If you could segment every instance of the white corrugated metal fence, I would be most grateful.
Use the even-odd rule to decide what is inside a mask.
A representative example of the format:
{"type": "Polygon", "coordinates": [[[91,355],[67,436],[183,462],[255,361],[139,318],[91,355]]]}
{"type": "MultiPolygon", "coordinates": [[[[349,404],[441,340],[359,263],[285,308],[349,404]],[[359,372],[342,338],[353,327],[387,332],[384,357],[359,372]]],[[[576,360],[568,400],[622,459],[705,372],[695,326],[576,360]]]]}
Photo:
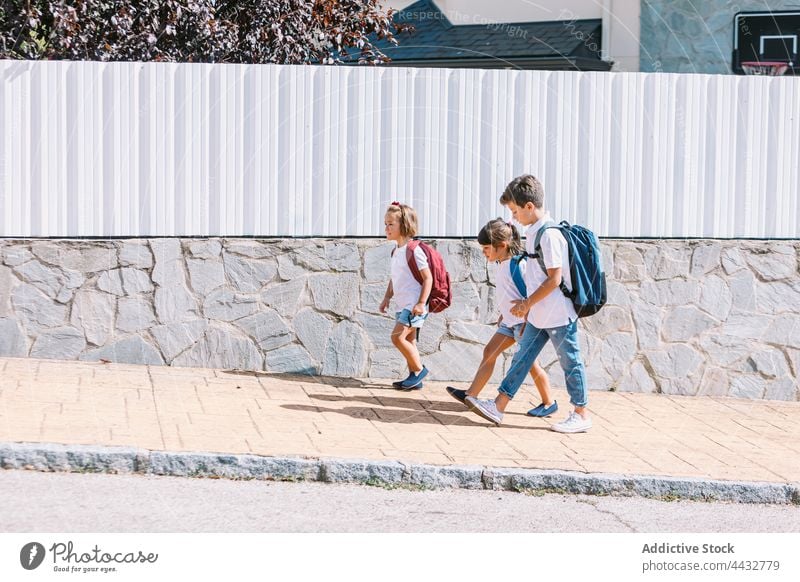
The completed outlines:
{"type": "Polygon", "coordinates": [[[344,67],[0,61],[0,237],[30,237],[246,235],[267,236],[382,236],[384,206],[397,198],[418,208],[423,236],[474,236],[485,221],[504,212],[497,201],[509,179],[529,171],[542,179],[553,215],[586,225],[606,237],[800,237],[800,79],[729,76],[344,67]]]}

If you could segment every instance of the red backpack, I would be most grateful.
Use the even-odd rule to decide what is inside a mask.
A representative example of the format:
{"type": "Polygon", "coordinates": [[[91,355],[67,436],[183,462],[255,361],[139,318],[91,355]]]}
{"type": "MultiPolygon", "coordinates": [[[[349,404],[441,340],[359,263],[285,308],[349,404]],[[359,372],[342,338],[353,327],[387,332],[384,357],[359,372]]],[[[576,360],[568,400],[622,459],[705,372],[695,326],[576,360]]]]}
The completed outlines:
{"type": "Polygon", "coordinates": [[[418,245],[425,253],[433,279],[433,285],[428,300],[428,308],[431,313],[437,313],[443,311],[451,305],[452,299],[450,276],[446,269],[442,256],[431,246],[421,241],[411,240],[407,244],[406,258],[410,269],[414,277],[419,283],[423,282],[422,277],[414,259],[414,252],[418,245]]]}

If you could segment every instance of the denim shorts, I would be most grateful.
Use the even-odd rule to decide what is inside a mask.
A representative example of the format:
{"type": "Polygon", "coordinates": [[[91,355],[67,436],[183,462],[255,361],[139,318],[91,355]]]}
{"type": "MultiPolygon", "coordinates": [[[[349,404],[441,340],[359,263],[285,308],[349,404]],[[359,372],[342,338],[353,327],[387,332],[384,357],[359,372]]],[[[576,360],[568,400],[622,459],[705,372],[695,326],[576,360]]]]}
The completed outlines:
{"type": "Polygon", "coordinates": [[[424,322],[427,317],[428,313],[420,315],[412,315],[410,310],[404,308],[401,312],[396,312],[396,321],[404,326],[415,328],[421,328],[424,322]]]}
{"type": "Polygon", "coordinates": [[[498,326],[496,333],[513,339],[518,342],[524,330],[525,322],[522,322],[513,326],[508,326],[501,322],[498,326]]]}

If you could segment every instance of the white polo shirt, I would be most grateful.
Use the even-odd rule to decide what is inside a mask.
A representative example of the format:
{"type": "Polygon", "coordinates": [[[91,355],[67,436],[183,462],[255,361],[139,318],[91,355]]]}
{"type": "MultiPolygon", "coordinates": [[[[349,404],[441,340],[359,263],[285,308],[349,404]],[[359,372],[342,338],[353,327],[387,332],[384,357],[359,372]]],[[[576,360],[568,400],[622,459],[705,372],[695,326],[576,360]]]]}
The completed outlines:
{"type": "MultiPolygon", "coordinates": [[[[393,298],[399,310],[407,309],[410,311],[418,302],[423,287],[414,277],[407,260],[407,245],[395,249],[391,261],[391,274],[393,293],[393,298]]],[[[417,266],[420,271],[429,267],[425,253],[418,245],[413,254],[417,266]]]]}
{"type": "MultiPolygon", "coordinates": [[[[557,287],[548,295],[533,306],[528,315],[528,321],[540,329],[550,329],[564,326],[578,319],[577,314],[571,301],[565,297],[561,289],[557,287]]],[[[568,289],[572,290],[572,284],[569,263],[569,255],[567,241],[558,229],[547,229],[543,234],[540,241],[542,255],[547,269],[562,267],[562,277],[568,289]]],[[[547,277],[537,259],[529,258],[529,263],[525,272],[527,289],[529,297],[546,281],[547,277]]],[[[526,232],[526,252],[535,253],[534,247],[537,233],[546,222],[554,222],[548,213],[538,221],[529,227],[526,232]]]]}

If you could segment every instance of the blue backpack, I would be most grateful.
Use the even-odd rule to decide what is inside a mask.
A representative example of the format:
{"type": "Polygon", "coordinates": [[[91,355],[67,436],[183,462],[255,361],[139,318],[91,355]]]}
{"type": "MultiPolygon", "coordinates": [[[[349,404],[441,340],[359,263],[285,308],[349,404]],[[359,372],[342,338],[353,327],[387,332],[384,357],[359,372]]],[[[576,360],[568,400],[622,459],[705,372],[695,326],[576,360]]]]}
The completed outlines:
{"type": "Polygon", "coordinates": [[[589,230],[581,226],[571,225],[565,220],[559,224],[551,223],[545,224],[538,232],[535,240],[534,253],[527,256],[537,259],[546,275],[547,271],[541,252],[541,237],[546,229],[553,228],[558,228],[567,241],[569,256],[570,271],[573,289],[571,292],[562,280],[560,288],[563,293],[572,302],[579,318],[596,314],[605,304],[607,300],[606,278],[602,265],[602,256],[596,236],[589,230]]]}
{"type": "Polygon", "coordinates": [[[511,259],[510,268],[511,277],[517,289],[523,298],[527,298],[527,290],[525,281],[520,268],[520,263],[527,258],[527,254],[523,253],[522,254],[513,256],[511,259]]]}

